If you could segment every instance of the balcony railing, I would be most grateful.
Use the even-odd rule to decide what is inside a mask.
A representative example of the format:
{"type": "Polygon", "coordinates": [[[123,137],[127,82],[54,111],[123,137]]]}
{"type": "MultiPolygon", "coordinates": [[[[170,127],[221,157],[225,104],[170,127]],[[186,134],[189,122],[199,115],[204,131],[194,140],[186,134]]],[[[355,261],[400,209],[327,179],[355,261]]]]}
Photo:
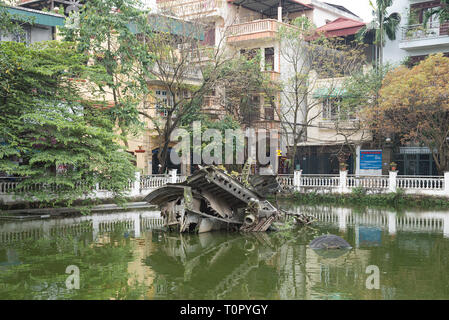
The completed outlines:
{"type": "Polygon", "coordinates": [[[169,1],[160,1],[158,4],[161,9],[180,17],[197,16],[209,15],[214,13],[218,13],[217,10],[223,6],[223,0],[173,0],[169,1]]]}
{"type": "Polygon", "coordinates": [[[440,25],[440,22],[434,22],[429,24],[426,28],[421,24],[410,25],[402,28],[402,41],[410,41],[424,39],[429,39],[441,37],[448,37],[449,22],[444,22],[446,23],[440,25]]]}
{"type": "Polygon", "coordinates": [[[292,27],[292,26],[278,21],[273,19],[263,19],[261,20],[256,20],[244,23],[231,25],[227,31],[228,38],[228,42],[233,42],[249,40],[257,39],[262,38],[275,37],[281,26],[292,27]]]}

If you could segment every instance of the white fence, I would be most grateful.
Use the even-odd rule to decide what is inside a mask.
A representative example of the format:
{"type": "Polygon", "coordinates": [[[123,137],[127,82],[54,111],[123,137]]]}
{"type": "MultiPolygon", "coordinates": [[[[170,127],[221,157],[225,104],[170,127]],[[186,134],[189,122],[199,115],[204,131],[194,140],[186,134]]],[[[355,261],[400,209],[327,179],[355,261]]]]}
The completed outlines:
{"type": "Polygon", "coordinates": [[[24,221],[6,221],[0,225],[0,244],[31,239],[37,240],[46,237],[52,237],[70,234],[74,236],[78,236],[85,233],[91,233],[94,239],[99,235],[105,232],[110,232],[119,229],[133,232],[133,237],[140,237],[141,233],[150,230],[161,229],[163,226],[163,220],[158,210],[150,211],[129,212],[110,214],[95,214],[86,216],[68,217],[56,219],[24,221]]]}
{"type": "MultiPolygon", "coordinates": [[[[362,176],[348,175],[346,171],[341,171],[339,175],[310,175],[304,174],[300,171],[295,171],[294,175],[278,175],[277,180],[284,192],[290,192],[295,191],[305,193],[309,192],[326,193],[351,193],[356,188],[365,190],[368,193],[381,193],[396,192],[399,188],[407,194],[443,196],[449,197],[449,172],[446,172],[444,176],[398,176],[396,172],[392,172],[387,176],[362,176]]],[[[169,183],[177,183],[185,181],[185,176],[176,175],[176,170],[172,170],[169,175],[157,175],[141,176],[137,173],[135,182],[130,182],[128,190],[128,196],[133,197],[140,197],[145,196],[153,190],[169,183]]],[[[22,201],[14,196],[14,191],[18,189],[19,182],[5,181],[7,182],[0,182],[0,200],[7,204],[21,202],[22,201]]],[[[112,193],[107,191],[105,186],[98,186],[93,191],[91,197],[103,199],[113,197],[112,193]]],[[[37,189],[41,187],[40,185],[31,186],[37,189]]]]}
{"type": "MultiPolygon", "coordinates": [[[[337,225],[340,231],[346,231],[348,226],[352,226],[356,232],[359,226],[380,228],[386,231],[390,234],[395,234],[399,231],[430,232],[442,232],[445,238],[449,238],[449,216],[446,212],[436,211],[407,210],[406,212],[399,214],[393,211],[370,208],[366,209],[362,212],[356,212],[350,208],[346,208],[329,206],[313,206],[301,205],[294,208],[297,213],[301,213],[313,216],[319,221],[337,225]]],[[[356,246],[358,238],[356,235],[356,246]]]]}
{"type": "MultiPolygon", "coordinates": [[[[128,197],[144,197],[153,190],[154,190],[169,183],[177,183],[185,181],[186,177],[182,176],[176,174],[176,170],[172,170],[168,175],[159,175],[141,176],[140,173],[136,173],[135,182],[130,181],[126,192],[128,197]]],[[[57,191],[57,186],[54,187],[41,184],[36,184],[31,186],[27,186],[26,189],[20,186],[20,182],[17,177],[15,181],[0,181],[0,203],[9,204],[20,203],[27,202],[20,196],[24,191],[39,190],[47,190],[50,192],[57,191]]],[[[114,194],[108,190],[107,185],[97,184],[95,188],[92,187],[91,194],[85,197],[91,198],[104,199],[114,198],[114,194]]],[[[82,182],[80,182],[78,186],[82,186],[82,182]]]]}

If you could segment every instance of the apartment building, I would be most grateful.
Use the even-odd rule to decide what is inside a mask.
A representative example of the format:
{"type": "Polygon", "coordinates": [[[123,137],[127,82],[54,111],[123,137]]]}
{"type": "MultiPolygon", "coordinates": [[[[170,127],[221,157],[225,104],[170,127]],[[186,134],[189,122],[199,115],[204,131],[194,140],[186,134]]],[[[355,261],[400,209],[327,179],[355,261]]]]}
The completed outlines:
{"type": "Polygon", "coordinates": [[[412,65],[424,58],[428,55],[434,53],[442,52],[449,55],[449,21],[441,23],[437,14],[434,14],[429,20],[426,27],[423,26],[423,21],[426,13],[433,9],[441,6],[440,0],[429,1],[417,0],[396,0],[389,9],[389,13],[396,12],[401,15],[401,20],[399,28],[396,34],[396,40],[392,41],[387,39],[384,49],[384,60],[394,64],[398,64],[408,59],[412,65]]]}
{"type": "MultiPolygon", "coordinates": [[[[269,75],[272,80],[286,82],[291,77],[292,71],[282,54],[282,45],[277,36],[281,27],[290,28],[289,22],[300,16],[306,17],[323,32],[330,36],[339,36],[352,37],[364,24],[361,18],[357,16],[345,7],[314,0],[303,1],[289,0],[280,1],[276,0],[263,0],[259,1],[239,0],[157,0],[159,10],[188,19],[200,21],[208,26],[206,34],[206,44],[212,46],[225,46],[230,52],[245,53],[258,50],[262,56],[261,70],[269,75]]],[[[317,120],[319,124],[314,123],[315,127],[308,130],[307,139],[301,145],[298,157],[294,167],[304,169],[308,173],[331,173],[335,166],[338,171],[338,161],[334,161],[336,166],[329,164],[335,150],[341,149],[342,137],[336,139],[336,132],[330,124],[330,120],[318,115],[317,120]],[[305,155],[318,154],[319,160],[305,155]],[[316,163],[327,163],[318,167],[316,163]],[[327,121],[326,125],[320,125],[327,121]]],[[[279,115],[283,113],[283,108],[286,103],[285,99],[280,94],[276,99],[276,112],[270,109],[263,98],[258,100],[260,120],[255,123],[256,129],[276,129],[282,131],[279,115]]],[[[287,154],[283,154],[279,160],[279,173],[286,173],[292,165],[285,162],[287,154]]],[[[323,113],[325,100],[311,112],[319,114],[323,113]]],[[[321,78],[317,83],[325,87],[329,81],[321,78]]],[[[294,121],[291,114],[288,121],[294,121]]],[[[361,137],[357,135],[356,140],[360,141],[361,137]]],[[[317,96],[310,99],[321,99],[317,96]]]]}
{"type": "MultiPolygon", "coordinates": [[[[440,22],[439,16],[435,14],[430,17],[426,26],[424,27],[423,23],[425,15],[432,10],[441,6],[440,0],[429,1],[417,0],[396,0],[389,9],[389,13],[398,12],[401,17],[400,25],[396,34],[396,40],[392,41],[386,38],[386,43],[383,49],[384,55],[384,61],[396,65],[404,63],[410,66],[415,65],[430,54],[437,53],[443,53],[449,56],[449,21],[445,22],[440,22]]],[[[434,160],[430,149],[417,144],[410,143],[406,145],[399,144],[391,142],[389,148],[392,154],[392,158],[398,165],[399,175],[436,175],[438,174],[434,160]]]]}
{"type": "MultiPolygon", "coordinates": [[[[156,128],[155,121],[160,124],[164,123],[167,113],[167,108],[171,107],[174,100],[166,86],[166,82],[162,81],[158,74],[157,66],[154,66],[154,76],[148,80],[148,85],[150,93],[142,102],[139,106],[139,111],[147,116],[141,115],[140,119],[144,125],[143,131],[135,135],[129,135],[127,138],[127,151],[134,156],[134,161],[137,168],[144,174],[154,174],[159,173],[157,153],[161,138],[156,128]]],[[[73,11],[79,11],[85,1],[71,0],[22,0],[19,10],[32,12],[50,16],[58,16],[60,20],[60,25],[63,25],[65,17],[61,15],[52,13],[62,11],[66,17],[73,11]]],[[[185,32],[190,33],[189,37],[198,37],[198,40],[204,40],[204,35],[202,30],[193,30],[185,20],[170,16],[159,14],[151,13],[148,18],[148,23],[155,32],[170,32],[175,37],[182,37],[185,32]]],[[[173,81],[179,81],[188,86],[197,86],[201,84],[202,78],[201,73],[194,68],[190,68],[184,72],[181,80],[174,77],[173,81]]],[[[108,102],[111,108],[113,105],[113,98],[111,93],[106,92],[103,99],[108,102]]],[[[189,96],[188,90],[183,90],[175,94],[185,97],[189,96]]],[[[176,166],[169,162],[169,168],[175,168],[181,171],[181,166],[176,166]]],[[[163,71],[167,74],[167,68],[163,71]]]]}

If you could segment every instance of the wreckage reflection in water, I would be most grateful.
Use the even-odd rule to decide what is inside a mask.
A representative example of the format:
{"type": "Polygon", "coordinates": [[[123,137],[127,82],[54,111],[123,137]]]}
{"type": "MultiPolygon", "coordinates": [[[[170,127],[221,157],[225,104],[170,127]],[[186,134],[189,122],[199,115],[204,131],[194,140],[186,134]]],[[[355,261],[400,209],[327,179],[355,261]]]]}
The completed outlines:
{"type": "MultiPolygon", "coordinates": [[[[340,211],[335,208],[309,207],[309,213],[330,217],[310,227],[301,227],[277,232],[257,233],[231,233],[220,231],[197,234],[164,233],[152,212],[129,212],[125,214],[109,215],[109,221],[104,214],[98,224],[93,217],[41,221],[22,223],[0,223],[0,299],[245,299],[449,299],[449,239],[445,237],[442,226],[435,229],[401,228],[404,214],[398,215],[395,232],[381,219],[359,220],[372,212],[362,213],[349,210],[344,228],[337,218],[340,211]],[[354,248],[339,255],[330,250],[317,252],[309,247],[310,240],[327,233],[335,234],[344,238],[354,248]],[[66,269],[70,265],[77,265],[80,270],[80,290],[69,290],[65,287],[66,269]],[[370,290],[366,288],[367,268],[374,265],[380,269],[380,288],[370,290]]],[[[413,214],[417,216],[430,217],[430,213],[413,214]]],[[[384,216],[396,213],[384,212],[384,216]]]]}

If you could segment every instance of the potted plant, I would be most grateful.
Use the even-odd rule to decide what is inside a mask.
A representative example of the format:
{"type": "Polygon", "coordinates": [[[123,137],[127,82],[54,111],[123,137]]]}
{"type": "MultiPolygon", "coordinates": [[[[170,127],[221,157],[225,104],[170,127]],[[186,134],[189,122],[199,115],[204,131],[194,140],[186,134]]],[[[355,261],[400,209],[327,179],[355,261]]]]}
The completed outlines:
{"type": "Polygon", "coordinates": [[[339,166],[340,164],[340,171],[346,171],[347,169],[347,164],[344,162],[340,162],[339,166]]]}
{"type": "Polygon", "coordinates": [[[391,162],[390,165],[391,171],[396,171],[397,164],[395,162],[391,162]]]}

